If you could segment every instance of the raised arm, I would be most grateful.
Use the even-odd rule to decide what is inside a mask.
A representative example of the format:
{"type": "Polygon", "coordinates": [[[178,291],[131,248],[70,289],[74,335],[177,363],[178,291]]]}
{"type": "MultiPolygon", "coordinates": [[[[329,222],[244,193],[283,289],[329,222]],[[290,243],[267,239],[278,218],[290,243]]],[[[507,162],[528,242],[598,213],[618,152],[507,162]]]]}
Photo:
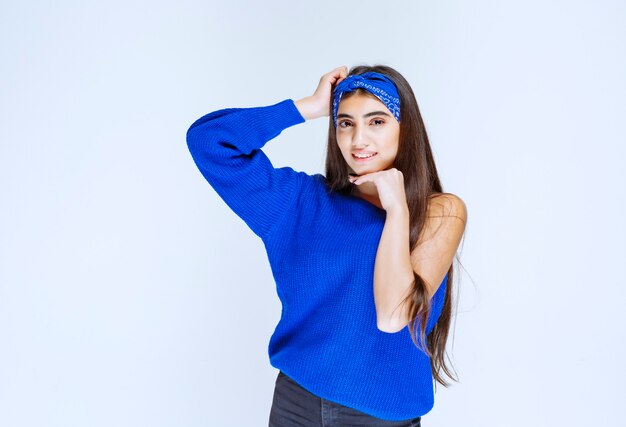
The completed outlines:
{"type": "MultiPolygon", "coordinates": [[[[432,198],[429,202],[426,224],[415,249],[409,253],[409,217],[407,209],[401,209],[388,213],[379,245],[375,265],[374,282],[377,317],[379,329],[391,333],[404,329],[409,320],[406,306],[402,305],[399,310],[394,310],[412,288],[413,272],[417,273],[425,282],[430,300],[444,282],[464,232],[467,219],[467,211],[464,201],[456,195],[447,194],[432,198]]],[[[430,333],[431,327],[425,333],[430,333]]]]}
{"type": "Polygon", "coordinates": [[[323,75],[314,94],[297,101],[287,99],[276,104],[262,107],[221,109],[208,114],[195,121],[187,131],[187,142],[190,153],[203,176],[226,203],[264,242],[269,236],[273,227],[287,211],[300,189],[306,173],[294,171],[291,167],[275,168],[261,149],[268,141],[281,133],[284,129],[308,120],[329,115],[331,90],[333,86],[346,76],[348,69],[344,66],[323,75]]]}
{"type": "Polygon", "coordinates": [[[203,176],[225,202],[249,227],[258,236],[265,240],[299,190],[304,173],[295,171],[290,167],[274,168],[270,161],[261,148],[288,127],[304,122],[305,118],[301,115],[293,100],[288,99],[269,106],[246,108],[227,108],[212,112],[196,120],[187,131],[186,137],[189,150],[194,161],[203,176]]]}

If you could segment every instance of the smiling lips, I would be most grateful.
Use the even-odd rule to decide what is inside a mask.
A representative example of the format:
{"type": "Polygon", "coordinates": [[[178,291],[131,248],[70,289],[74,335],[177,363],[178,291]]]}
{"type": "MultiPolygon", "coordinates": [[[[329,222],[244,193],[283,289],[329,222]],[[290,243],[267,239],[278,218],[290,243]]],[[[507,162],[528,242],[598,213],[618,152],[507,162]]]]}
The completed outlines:
{"type": "Polygon", "coordinates": [[[357,162],[363,162],[367,161],[372,158],[378,153],[376,152],[369,152],[361,151],[359,152],[353,152],[351,156],[357,160],[357,162]]]}

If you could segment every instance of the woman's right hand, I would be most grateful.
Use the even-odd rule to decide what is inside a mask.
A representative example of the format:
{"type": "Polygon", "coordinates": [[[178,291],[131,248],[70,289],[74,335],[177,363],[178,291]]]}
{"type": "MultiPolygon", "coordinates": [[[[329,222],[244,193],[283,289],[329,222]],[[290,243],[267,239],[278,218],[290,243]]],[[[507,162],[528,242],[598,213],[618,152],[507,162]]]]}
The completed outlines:
{"type": "Polygon", "coordinates": [[[294,102],[303,117],[307,120],[314,119],[320,117],[329,116],[331,104],[331,99],[332,91],[336,85],[342,80],[347,77],[348,70],[346,66],[341,66],[323,75],[320,80],[318,86],[313,95],[301,99],[294,102]]]}

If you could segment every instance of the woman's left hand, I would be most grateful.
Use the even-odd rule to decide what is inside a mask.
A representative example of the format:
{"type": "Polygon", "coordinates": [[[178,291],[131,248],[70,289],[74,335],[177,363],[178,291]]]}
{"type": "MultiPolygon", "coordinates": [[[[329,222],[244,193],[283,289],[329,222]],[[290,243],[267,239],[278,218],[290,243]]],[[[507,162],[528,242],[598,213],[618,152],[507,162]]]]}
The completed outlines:
{"type": "Polygon", "coordinates": [[[358,185],[367,182],[372,182],[376,186],[382,207],[389,213],[395,211],[408,210],[404,185],[404,178],[402,172],[394,167],[386,170],[374,172],[355,177],[349,177],[349,180],[354,184],[358,185]]]}

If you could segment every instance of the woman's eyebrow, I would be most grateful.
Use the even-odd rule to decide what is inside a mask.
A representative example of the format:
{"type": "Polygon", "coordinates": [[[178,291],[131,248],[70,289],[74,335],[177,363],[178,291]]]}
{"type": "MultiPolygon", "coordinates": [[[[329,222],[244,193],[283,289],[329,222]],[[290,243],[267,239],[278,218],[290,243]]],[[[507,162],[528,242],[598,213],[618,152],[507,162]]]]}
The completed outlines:
{"type": "MultiPolygon", "coordinates": [[[[386,116],[391,117],[390,114],[387,113],[383,111],[375,111],[364,114],[362,117],[365,118],[376,115],[382,115],[386,116]]],[[[353,119],[354,117],[348,114],[342,113],[337,115],[337,118],[341,118],[344,117],[353,119]]]]}

